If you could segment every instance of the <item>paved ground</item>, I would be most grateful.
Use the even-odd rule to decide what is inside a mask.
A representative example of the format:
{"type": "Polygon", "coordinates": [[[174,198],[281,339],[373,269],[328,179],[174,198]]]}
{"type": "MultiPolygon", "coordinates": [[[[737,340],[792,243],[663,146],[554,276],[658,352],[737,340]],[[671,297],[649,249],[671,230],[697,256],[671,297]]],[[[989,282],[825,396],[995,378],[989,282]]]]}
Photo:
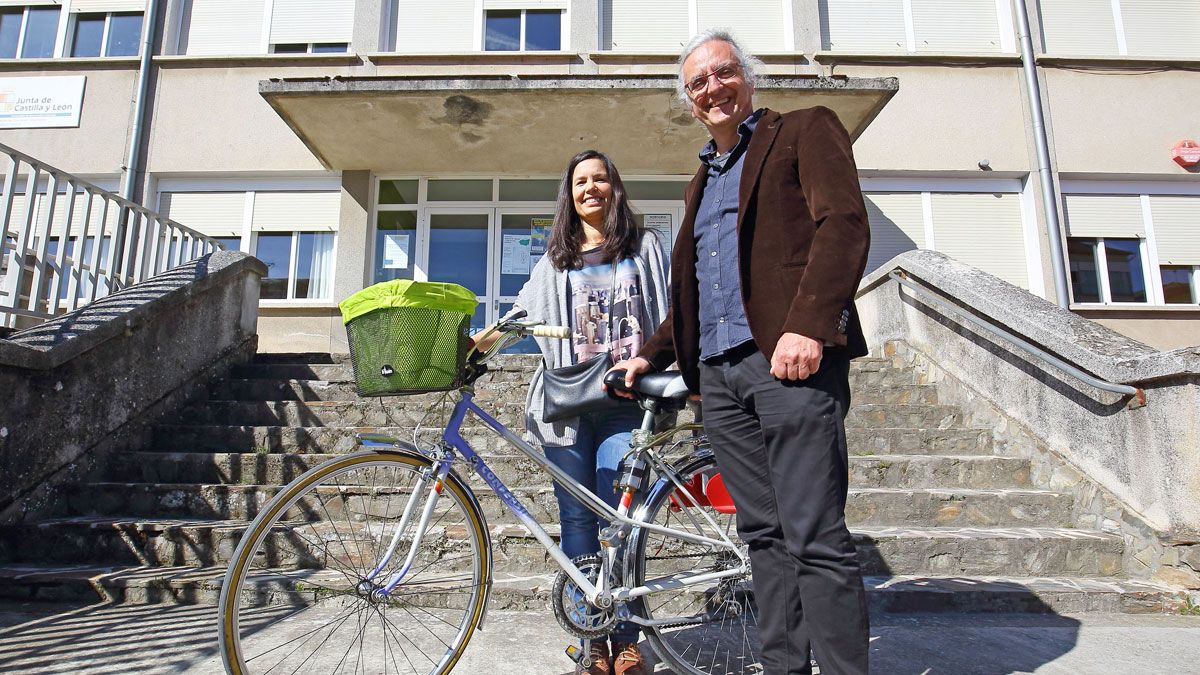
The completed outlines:
{"type": "MultiPolygon", "coordinates": [[[[872,643],[872,672],[890,674],[966,674],[999,675],[1009,673],[1200,673],[1200,617],[1149,615],[1088,615],[1077,617],[1042,615],[889,615],[874,618],[872,643]]],[[[190,606],[61,606],[0,604],[0,673],[223,673],[215,651],[215,614],[213,608],[190,606]]],[[[561,649],[568,643],[549,612],[497,612],[489,615],[486,629],[474,639],[463,663],[455,672],[495,674],[517,672],[533,675],[557,675],[571,671],[561,649]]]]}

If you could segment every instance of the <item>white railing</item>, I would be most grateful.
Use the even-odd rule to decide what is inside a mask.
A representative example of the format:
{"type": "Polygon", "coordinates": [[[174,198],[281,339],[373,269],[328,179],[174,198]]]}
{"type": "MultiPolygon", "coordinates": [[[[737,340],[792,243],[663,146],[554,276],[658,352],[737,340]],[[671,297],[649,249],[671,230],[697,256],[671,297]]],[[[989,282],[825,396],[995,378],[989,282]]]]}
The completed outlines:
{"type": "Polygon", "coordinates": [[[69,311],[222,247],[219,242],[93,184],[1,144],[0,150],[8,159],[0,200],[0,327],[18,326],[18,316],[41,321],[69,311]]]}

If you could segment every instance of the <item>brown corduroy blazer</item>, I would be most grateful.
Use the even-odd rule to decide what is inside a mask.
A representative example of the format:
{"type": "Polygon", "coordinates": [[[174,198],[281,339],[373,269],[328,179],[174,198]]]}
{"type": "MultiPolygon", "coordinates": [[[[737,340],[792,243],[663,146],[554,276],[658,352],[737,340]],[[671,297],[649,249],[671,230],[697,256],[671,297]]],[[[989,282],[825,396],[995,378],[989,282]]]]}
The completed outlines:
{"type": "MultiPolygon", "coordinates": [[[[780,334],[790,331],[825,342],[828,355],[839,351],[852,358],[868,353],[853,300],[867,260],[870,230],[848,134],[832,109],[816,107],[781,114],[767,109],[758,122],[743,160],[738,221],[739,267],[742,297],[750,330],[759,349],[770,359],[780,334]]],[[[685,190],[686,214],[673,248],[671,298],[669,314],[639,353],[661,371],[676,360],[690,389],[699,391],[699,315],[694,227],[705,179],[703,165],[685,190]]]]}

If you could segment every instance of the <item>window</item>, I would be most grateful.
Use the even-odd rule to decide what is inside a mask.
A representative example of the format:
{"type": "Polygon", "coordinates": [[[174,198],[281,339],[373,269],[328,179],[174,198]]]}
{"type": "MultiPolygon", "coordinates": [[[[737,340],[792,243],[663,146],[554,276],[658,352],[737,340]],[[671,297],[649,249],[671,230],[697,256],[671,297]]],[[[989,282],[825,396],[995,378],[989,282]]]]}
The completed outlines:
{"type": "Polygon", "coordinates": [[[829,0],[819,0],[818,7],[823,49],[842,51],[887,52],[982,52],[1015,53],[1016,45],[1009,3],[991,0],[829,0]]]}
{"type": "Polygon", "coordinates": [[[1072,288],[1075,302],[1120,303],[1146,303],[1148,298],[1141,239],[1069,238],[1068,243],[1068,255],[1072,288]]]}
{"type": "Polygon", "coordinates": [[[1071,277],[1075,302],[1108,303],[1134,302],[1155,305],[1197,303],[1197,282],[1195,270],[1200,267],[1200,237],[1196,236],[1196,214],[1200,208],[1200,196],[1193,187],[1142,183],[1101,184],[1068,180],[1063,183],[1063,206],[1066,219],[1071,277]],[[1141,194],[1111,194],[1100,191],[1121,189],[1146,190],[1141,194]],[[1146,194],[1152,190],[1168,194],[1146,194]]]}
{"type": "Polygon", "coordinates": [[[913,249],[935,250],[1017,286],[1040,294],[1044,293],[1036,255],[1030,252],[1026,225],[1022,210],[1022,183],[1017,180],[968,180],[918,181],[882,178],[878,179],[863,179],[864,200],[871,229],[871,242],[866,273],[876,270],[897,255],[913,249]],[[987,241],[989,246],[981,247],[979,241],[987,241]]]}
{"type": "Polygon", "coordinates": [[[190,11],[180,39],[179,52],[188,55],[224,55],[278,53],[341,53],[349,51],[354,25],[354,0],[214,0],[190,0],[190,11]]]}
{"type": "Polygon", "coordinates": [[[485,12],[484,33],[484,51],[556,51],[561,49],[562,23],[563,12],[559,10],[490,10],[485,12]]]}
{"type": "Polygon", "coordinates": [[[1200,304],[1200,266],[1162,265],[1160,269],[1165,304],[1200,304]]]}
{"type": "Polygon", "coordinates": [[[268,273],[262,280],[260,299],[329,299],[332,288],[332,259],[335,234],[324,232],[262,232],[257,234],[254,255],[267,265],[268,273]]]}
{"type": "Polygon", "coordinates": [[[60,7],[31,6],[22,8],[6,8],[0,11],[0,58],[54,58],[60,13],[60,7]]]}
{"type": "Polygon", "coordinates": [[[1070,56],[1129,56],[1200,57],[1200,46],[1194,38],[1200,30],[1200,6],[1193,0],[1120,1],[1104,0],[1040,0],[1039,7],[1045,52],[1070,56]]]}
{"type": "Polygon", "coordinates": [[[271,44],[271,52],[277,54],[332,53],[347,53],[349,49],[349,43],[286,43],[284,44],[271,44]]]}
{"type": "Polygon", "coordinates": [[[736,3],[725,0],[657,0],[653,3],[642,0],[602,0],[600,4],[601,48],[625,52],[677,52],[695,32],[713,28],[729,29],[747,50],[755,53],[789,51],[795,50],[791,0],[740,0],[736,3]]]}
{"type": "Polygon", "coordinates": [[[136,56],[139,52],[142,23],[142,13],[91,13],[76,15],[72,34],[71,57],[126,56],[136,56]]]}

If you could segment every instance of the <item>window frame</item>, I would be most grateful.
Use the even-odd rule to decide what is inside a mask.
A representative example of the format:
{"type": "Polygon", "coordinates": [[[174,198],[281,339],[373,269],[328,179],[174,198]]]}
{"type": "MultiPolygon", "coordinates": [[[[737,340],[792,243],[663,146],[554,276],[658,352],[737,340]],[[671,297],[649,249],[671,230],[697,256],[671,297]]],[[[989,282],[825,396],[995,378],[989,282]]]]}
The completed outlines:
{"type": "MultiPolygon", "coordinates": [[[[1159,256],[1153,215],[1149,200],[1155,196],[1188,196],[1200,199],[1200,185],[1178,182],[1092,180],[1065,178],[1060,181],[1058,193],[1059,200],[1065,214],[1065,195],[1086,194],[1135,197],[1139,199],[1142,211],[1144,232],[1143,236],[1109,237],[1109,239],[1139,239],[1147,298],[1146,302],[1112,302],[1104,300],[1111,297],[1107,290],[1107,255],[1098,255],[1104,263],[1105,276],[1102,280],[1101,302],[1074,302],[1074,287],[1068,288],[1072,299],[1071,308],[1088,309],[1109,308],[1192,309],[1196,304],[1166,303],[1163,288],[1159,256]]],[[[1192,283],[1194,296],[1200,301],[1200,265],[1193,265],[1192,283]]],[[[1103,237],[1070,237],[1064,227],[1062,234],[1064,247],[1068,239],[1086,239],[1099,240],[1103,237]]],[[[1063,259],[1069,284],[1069,260],[1063,259]]]]}
{"type": "Polygon", "coordinates": [[[1200,305],[1200,265],[1159,265],[1158,283],[1162,283],[1161,271],[1164,267],[1181,268],[1190,268],[1189,281],[1192,299],[1191,303],[1178,303],[1166,302],[1165,297],[1165,287],[1163,291],[1163,306],[1170,307],[1190,308],[1195,306],[1200,305]]]}
{"type": "Polygon", "coordinates": [[[260,298],[260,304],[267,303],[263,306],[293,306],[299,304],[326,304],[336,302],[333,297],[296,297],[297,275],[299,261],[298,256],[300,244],[300,235],[307,234],[319,235],[324,234],[333,235],[333,250],[330,269],[331,283],[336,269],[336,257],[338,241],[338,231],[316,230],[302,230],[283,231],[252,231],[250,239],[249,254],[257,256],[257,248],[260,236],[264,234],[271,235],[286,235],[290,236],[288,270],[286,280],[286,294],[284,298],[260,298]]]}
{"type": "Polygon", "coordinates": [[[62,57],[75,59],[88,58],[135,58],[140,56],[146,28],[145,12],[130,12],[126,11],[116,12],[102,12],[74,13],[69,17],[62,57]],[[108,55],[108,51],[110,43],[113,15],[137,15],[141,17],[138,39],[138,50],[136,54],[128,55],[108,55]],[[99,56],[77,56],[73,53],[76,46],[75,41],[75,34],[79,21],[83,17],[104,16],[99,56]]]}
{"type": "Polygon", "coordinates": [[[1137,301],[1113,301],[1106,243],[1106,237],[1068,237],[1068,240],[1085,241],[1092,241],[1093,262],[1098,278],[1098,288],[1100,292],[1100,301],[1075,302],[1075,287],[1070,288],[1072,306],[1087,307],[1095,307],[1099,306],[1110,307],[1137,308],[1156,306],[1154,302],[1155,293],[1152,287],[1150,262],[1148,254],[1148,245],[1146,237],[1109,237],[1107,240],[1137,241],[1142,275],[1145,288],[1146,300],[1141,302],[1137,301]]]}
{"type": "MultiPolygon", "coordinates": [[[[64,3],[57,5],[28,5],[12,7],[20,10],[21,20],[17,43],[15,47],[14,56],[7,58],[14,60],[31,60],[51,58],[61,58],[64,51],[66,24],[69,19],[69,5],[64,3]],[[29,26],[30,10],[52,8],[57,9],[59,13],[54,35],[54,44],[50,56],[25,57],[21,55],[26,43],[29,26]]],[[[4,13],[15,14],[19,12],[10,10],[4,13]]]]}
{"type": "Polygon", "coordinates": [[[306,54],[333,55],[338,54],[350,54],[350,43],[330,42],[320,42],[318,43],[270,43],[268,46],[268,53],[273,54],[285,55],[306,54]],[[277,51],[277,48],[284,45],[302,45],[305,47],[305,51],[277,51]],[[324,45],[341,45],[345,48],[340,51],[315,51],[315,48],[324,45]]]}
{"type": "Polygon", "coordinates": [[[478,51],[497,54],[524,54],[555,53],[569,50],[570,21],[569,6],[564,8],[544,7],[526,7],[518,9],[483,8],[479,25],[479,33],[476,40],[476,47],[478,51]],[[559,48],[555,50],[530,50],[526,48],[526,17],[528,11],[543,12],[553,11],[559,13],[559,48]],[[519,35],[518,39],[520,48],[516,50],[486,50],[487,36],[487,24],[488,14],[495,11],[516,11],[520,13],[519,20],[519,35]]]}

